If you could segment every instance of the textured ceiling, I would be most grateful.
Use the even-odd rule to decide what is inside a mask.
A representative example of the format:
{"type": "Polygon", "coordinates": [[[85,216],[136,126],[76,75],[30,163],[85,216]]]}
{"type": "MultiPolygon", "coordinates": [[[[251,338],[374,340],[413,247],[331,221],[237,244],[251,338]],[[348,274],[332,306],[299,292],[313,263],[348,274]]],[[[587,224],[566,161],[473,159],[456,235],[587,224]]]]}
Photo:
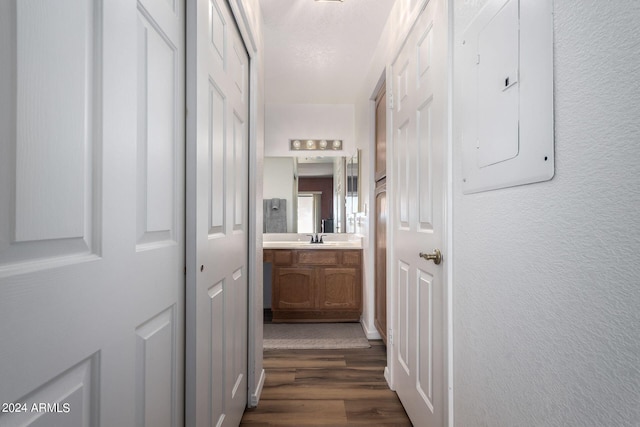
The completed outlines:
{"type": "Polygon", "coordinates": [[[260,0],[264,19],[265,73],[266,102],[272,104],[287,103],[350,104],[355,102],[356,95],[361,88],[363,77],[366,73],[381,33],[395,0],[345,0],[341,2],[317,2],[313,0],[260,0]]]}

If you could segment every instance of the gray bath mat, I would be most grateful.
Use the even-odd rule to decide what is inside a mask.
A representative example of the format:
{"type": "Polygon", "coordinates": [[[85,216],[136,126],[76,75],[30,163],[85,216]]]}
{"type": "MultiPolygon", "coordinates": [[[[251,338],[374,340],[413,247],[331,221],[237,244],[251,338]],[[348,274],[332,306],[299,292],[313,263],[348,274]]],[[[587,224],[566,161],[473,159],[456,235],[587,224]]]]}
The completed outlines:
{"type": "Polygon", "coordinates": [[[297,323],[293,324],[283,323],[279,324],[267,323],[264,327],[264,349],[333,349],[366,348],[370,347],[361,325],[357,323],[297,323]]]}

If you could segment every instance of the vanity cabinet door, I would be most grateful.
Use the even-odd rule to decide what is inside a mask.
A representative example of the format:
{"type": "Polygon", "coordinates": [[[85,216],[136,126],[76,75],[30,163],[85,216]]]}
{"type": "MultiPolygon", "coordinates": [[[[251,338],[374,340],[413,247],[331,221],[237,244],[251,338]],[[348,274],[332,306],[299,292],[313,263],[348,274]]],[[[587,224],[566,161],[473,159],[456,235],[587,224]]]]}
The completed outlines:
{"type": "Polygon", "coordinates": [[[360,268],[343,267],[335,268],[326,267],[318,270],[318,309],[359,309],[361,300],[361,291],[360,268]]]}
{"type": "Polygon", "coordinates": [[[276,310],[307,309],[311,309],[315,307],[314,268],[308,267],[274,267],[274,280],[272,304],[272,309],[276,310]]]}

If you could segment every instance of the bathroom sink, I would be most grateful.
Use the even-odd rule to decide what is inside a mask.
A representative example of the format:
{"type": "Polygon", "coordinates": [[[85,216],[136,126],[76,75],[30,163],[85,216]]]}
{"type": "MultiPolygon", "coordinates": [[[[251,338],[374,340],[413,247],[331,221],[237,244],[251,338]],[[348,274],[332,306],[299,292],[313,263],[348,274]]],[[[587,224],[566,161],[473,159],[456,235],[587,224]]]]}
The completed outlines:
{"type": "Polygon", "coordinates": [[[360,240],[349,240],[345,241],[329,241],[322,243],[311,243],[307,241],[263,241],[263,248],[278,249],[329,249],[352,248],[361,248],[361,244],[360,240]]]}

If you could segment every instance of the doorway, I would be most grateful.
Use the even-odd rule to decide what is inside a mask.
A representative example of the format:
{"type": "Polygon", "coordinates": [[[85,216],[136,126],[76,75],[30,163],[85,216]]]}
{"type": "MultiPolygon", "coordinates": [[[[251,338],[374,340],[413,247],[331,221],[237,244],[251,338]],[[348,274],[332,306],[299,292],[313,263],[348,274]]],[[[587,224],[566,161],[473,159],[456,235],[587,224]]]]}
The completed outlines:
{"type": "Polygon", "coordinates": [[[321,231],[321,192],[298,192],[297,205],[297,216],[298,232],[316,234],[321,231]]]}
{"type": "Polygon", "coordinates": [[[374,264],[375,273],[374,296],[374,323],[385,344],[387,344],[387,266],[387,220],[388,216],[387,203],[386,178],[386,138],[387,134],[386,119],[387,110],[386,99],[386,85],[384,81],[375,99],[375,158],[374,162],[375,190],[375,229],[374,233],[375,239],[374,264]]]}

